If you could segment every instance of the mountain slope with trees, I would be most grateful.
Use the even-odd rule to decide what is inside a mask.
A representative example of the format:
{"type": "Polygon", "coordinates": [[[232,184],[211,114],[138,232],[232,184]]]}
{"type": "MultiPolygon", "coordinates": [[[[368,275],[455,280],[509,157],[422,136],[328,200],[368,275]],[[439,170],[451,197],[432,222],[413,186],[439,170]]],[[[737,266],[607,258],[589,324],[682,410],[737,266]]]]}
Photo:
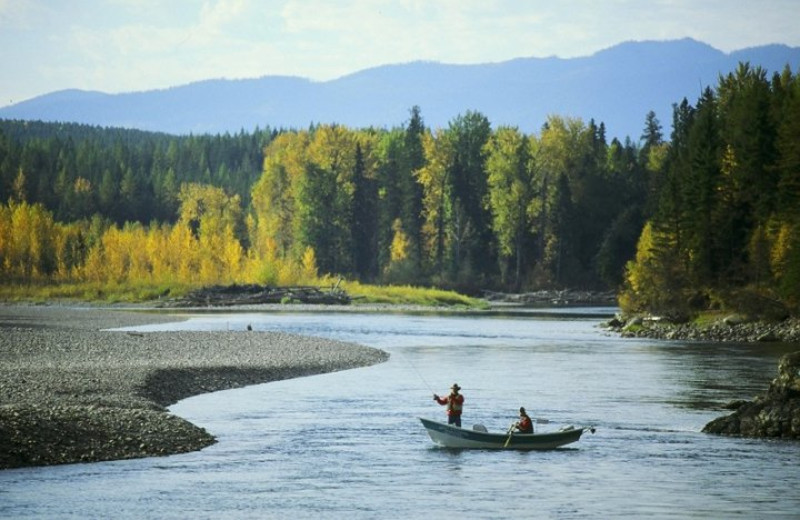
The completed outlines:
{"type": "Polygon", "coordinates": [[[653,111],[643,115],[641,144],[607,138],[604,123],[551,115],[536,135],[513,126],[495,125],[481,112],[468,111],[452,119],[446,127],[430,129],[418,107],[412,107],[404,124],[388,129],[319,125],[300,130],[181,137],[140,131],[0,120],[0,237],[0,280],[4,283],[188,284],[229,283],[295,284],[328,272],[359,281],[438,286],[472,293],[489,288],[513,291],[547,288],[622,289],[621,304],[628,310],[684,315],[709,307],[773,309],[775,317],[798,311],[800,279],[800,80],[788,67],[770,77],[764,69],[744,63],[702,94],[693,106],[686,98],[674,104],[670,139],[653,111]]]}

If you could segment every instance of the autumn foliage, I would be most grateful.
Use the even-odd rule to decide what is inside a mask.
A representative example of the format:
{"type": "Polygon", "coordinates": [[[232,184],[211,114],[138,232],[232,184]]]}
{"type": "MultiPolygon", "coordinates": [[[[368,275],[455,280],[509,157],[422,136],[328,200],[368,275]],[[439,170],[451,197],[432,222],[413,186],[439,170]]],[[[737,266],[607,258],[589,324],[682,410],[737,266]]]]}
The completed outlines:
{"type": "Polygon", "coordinates": [[[419,107],[412,108],[406,124],[392,129],[352,129],[335,124],[315,125],[303,130],[257,131],[251,135],[179,137],[110,129],[0,121],[0,206],[0,284],[65,283],[184,285],[251,283],[282,285],[313,283],[319,275],[336,274],[358,282],[441,287],[474,294],[485,288],[513,291],[549,288],[620,289],[620,303],[626,310],[679,313],[749,301],[776,301],[786,310],[800,308],[800,80],[788,70],[769,79],[764,71],[743,64],[713,89],[708,87],[694,106],[685,99],[674,107],[669,140],[654,113],[647,114],[640,141],[608,139],[603,123],[553,115],[534,136],[508,126],[493,127],[485,116],[472,110],[451,120],[446,128],[426,128],[419,107]]]}

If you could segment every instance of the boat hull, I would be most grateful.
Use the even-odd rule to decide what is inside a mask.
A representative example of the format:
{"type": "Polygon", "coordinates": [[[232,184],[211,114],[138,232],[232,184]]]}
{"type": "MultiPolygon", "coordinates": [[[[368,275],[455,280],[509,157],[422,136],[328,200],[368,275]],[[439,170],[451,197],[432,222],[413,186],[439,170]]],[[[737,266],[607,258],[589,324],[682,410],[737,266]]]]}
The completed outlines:
{"type": "Polygon", "coordinates": [[[576,442],[587,428],[569,428],[554,432],[527,434],[513,433],[510,438],[508,433],[493,433],[456,427],[441,422],[419,418],[432,441],[437,445],[448,448],[465,449],[496,449],[519,450],[552,450],[576,442]]]}

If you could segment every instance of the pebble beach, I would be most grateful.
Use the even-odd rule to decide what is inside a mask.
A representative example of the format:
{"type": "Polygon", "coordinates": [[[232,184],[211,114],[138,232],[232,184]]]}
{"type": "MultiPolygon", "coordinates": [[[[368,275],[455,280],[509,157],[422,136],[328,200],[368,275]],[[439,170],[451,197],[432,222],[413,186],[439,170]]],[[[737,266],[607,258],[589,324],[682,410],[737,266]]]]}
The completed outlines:
{"type": "Polygon", "coordinates": [[[216,442],[211,433],[169,413],[167,407],[182,399],[203,393],[371,365],[388,360],[386,352],[359,345],[277,332],[234,331],[212,332],[129,332],[106,330],[154,323],[180,321],[181,315],[153,312],[86,307],[0,305],[0,469],[157,456],[199,450],[216,442]]]}

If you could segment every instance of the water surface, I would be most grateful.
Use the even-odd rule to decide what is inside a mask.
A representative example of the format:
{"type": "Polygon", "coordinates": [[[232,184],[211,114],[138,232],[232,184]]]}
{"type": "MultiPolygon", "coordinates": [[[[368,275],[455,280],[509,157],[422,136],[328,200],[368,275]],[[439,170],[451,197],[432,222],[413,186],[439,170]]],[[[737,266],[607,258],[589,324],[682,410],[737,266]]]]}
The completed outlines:
{"type": "Polygon", "coordinates": [[[174,405],[171,411],[210,430],[220,442],[200,452],[162,458],[0,471],[0,518],[403,518],[460,516],[466,518],[798,518],[800,499],[796,487],[800,464],[800,443],[719,437],[699,433],[704,424],[723,413],[719,406],[733,399],[750,398],[763,391],[776,374],[778,357],[792,348],[779,345],[708,345],[618,338],[597,328],[600,320],[572,310],[570,317],[541,314],[484,317],[386,314],[310,314],[294,313],[204,314],[182,323],[141,327],[137,330],[191,329],[196,330],[280,330],[353,341],[390,351],[390,361],[371,367],[197,396],[174,405]],[[568,424],[597,426],[597,431],[569,447],[547,452],[453,451],[433,446],[416,417],[444,418],[443,408],[432,402],[432,392],[445,393],[452,382],[458,382],[466,396],[464,426],[480,423],[495,431],[505,430],[524,405],[542,431],[568,424]]]}

